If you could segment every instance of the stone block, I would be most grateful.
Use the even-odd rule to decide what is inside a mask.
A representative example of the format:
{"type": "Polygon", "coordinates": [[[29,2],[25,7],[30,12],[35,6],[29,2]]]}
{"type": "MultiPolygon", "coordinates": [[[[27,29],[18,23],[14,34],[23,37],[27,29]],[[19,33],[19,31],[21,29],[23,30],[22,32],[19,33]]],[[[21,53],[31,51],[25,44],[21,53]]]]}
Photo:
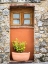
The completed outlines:
{"type": "Polygon", "coordinates": [[[34,62],[36,62],[32,64],[35,64],[40,63],[40,60],[36,58],[35,60],[34,58],[34,62]]]}
{"type": "Polygon", "coordinates": [[[31,0],[31,2],[34,2],[39,3],[41,1],[39,0],[31,0]]]}
{"type": "Polygon", "coordinates": [[[0,9],[0,10],[4,10],[6,7],[7,6],[2,6],[1,4],[0,9]]]}
{"type": "Polygon", "coordinates": [[[5,53],[6,52],[10,52],[10,48],[11,47],[7,46],[5,47],[4,48],[5,53]]]}
{"type": "Polygon", "coordinates": [[[5,36],[5,38],[7,34],[6,31],[3,31],[2,34],[2,36],[5,36]]]}
{"type": "Polygon", "coordinates": [[[4,0],[4,2],[9,2],[9,0],[4,0]]]}
{"type": "Polygon", "coordinates": [[[46,53],[46,57],[48,57],[48,53],[46,53]]]}
{"type": "Polygon", "coordinates": [[[0,13],[2,13],[2,10],[0,10],[0,13]]]}
{"type": "Polygon", "coordinates": [[[46,42],[48,42],[48,38],[46,38],[46,42]]]}
{"type": "Polygon", "coordinates": [[[48,32],[48,26],[45,26],[44,29],[47,34],[48,32]]]}
{"type": "Polygon", "coordinates": [[[39,41],[42,42],[43,40],[43,38],[40,38],[39,41]]]}
{"type": "Polygon", "coordinates": [[[3,52],[1,50],[0,48],[0,52],[3,52]]]}
{"type": "Polygon", "coordinates": [[[35,47],[35,52],[38,53],[39,53],[39,47],[35,47]]]}
{"type": "Polygon", "coordinates": [[[6,55],[4,56],[3,61],[9,62],[10,60],[9,61],[10,57],[8,54],[4,54],[6,55]]]}
{"type": "MultiPolygon", "coordinates": [[[[1,26],[3,29],[4,32],[4,28],[3,28],[5,24],[6,23],[1,23],[1,26]]],[[[3,21],[2,20],[2,22],[3,22],[3,21]]]]}
{"type": "Polygon", "coordinates": [[[37,19],[35,17],[34,22],[35,26],[37,23],[37,19]]]}
{"type": "MultiPolygon", "coordinates": [[[[0,36],[0,43],[2,43],[2,40],[0,36]]],[[[2,36],[2,35],[1,34],[1,36],[2,36]]]]}
{"type": "Polygon", "coordinates": [[[39,12],[39,6],[37,4],[35,7],[35,13],[39,12]]]}
{"type": "Polygon", "coordinates": [[[47,11],[44,15],[44,18],[45,20],[48,19],[48,13],[47,11]]]}
{"type": "Polygon", "coordinates": [[[4,0],[1,0],[2,3],[4,0]]]}
{"type": "Polygon", "coordinates": [[[47,37],[47,34],[43,34],[40,36],[44,37],[47,37]]]}
{"type": "Polygon", "coordinates": [[[3,58],[4,56],[4,54],[0,53],[0,58],[3,58]]]}
{"type": "Polygon", "coordinates": [[[3,54],[4,50],[4,43],[2,41],[0,44],[0,47],[2,47],[2,50],[1,50],[3,54]]]}
{"type": "Polygon", "coordinates": [[[42,21],[38,21],[38,26],[42,26],[43,24],[43,22],[42,21]]]}
{"type": "Polygon", "coordinates": [[[40,54],[34,54],[35,58],[39,58],[42,57],[42,53],[38,53],[40,54]]]}
{"type": "Polygon", "coordinates": [[[40,7],[40,11],[42,12],[46,10],[45,9],[44,7],[40,7]]]}
{"type": "Polygon", "coordinates": [[[35,32],[36,32],[40,31],[39,30],[38,26],[35,25],[35,30],[34,28],[35,32]]]}
{"type": "Polygon", "coordinates": [[[43,31],[44,29],[44,27],[40,27],[40,30],[43,31]]]}
{"type": "Polygon", "coordinates": [[[39,46],[39,44],[36,44],[35,47],[38,48],[39,46]]]}
{"type": "Polygon", "coordinates": [[[4,23],[8,23],[10,20],[10,19],[9,15],[4,15],[4,21],[6,21],[8,21],[4,23]],[[5,20],[5,19],[6,19],[7,20],[5,20]]]}
{"type": "Polygon", "coordinates": [[[4,20],[3,15],[0,15],[0,22],[4,20]]]}
{"type": "MultiPolygon", "coordinates": [[[[17,0],[12,0],[12,2],[17,2],[17,0]]],[[[18,0],[18,1],[19,1],[20,0],[18,0]]]]}
{"type": "Polygon", "coordinates": [[[42,53],[47,53],[47,52],[46,48],[41,48],[40,51],[42,53]]]}
{"type": "Polygon", "coordinates": [[[41,34],[39,33],[35,33],[35,38],[40,38],[41,36],[41,34]]]}
{"type": "Polygon", "coordinates": [[[44,24],[46,26],[48,26],[48,21],[45,21],[44,24]]]}
{"type": "Polygon", "coordinates": [[[45,57],[45,61],[47,62],[48,61],[48,57],[45,57]]]}
{"type": "Polygon", "coordinates": [[[47,46],[47,43],[45,41],[41,41],[43,42],[40,42],[40,46],[43,47],[43,46],[47,46]]]}
{"type": "Polygon", "coordinates": [[[1,57],[0,59],[0,63],[3,63],[3,59],[1,57]]]}
{"type": "MultiPolygon", "coordinates": [[[[8,39],[6,38],[5,40],[6,44],[9,44],[10,42],[9,37],[8,39]]],[[[8,45],[8,46],[9,46],[10,45],[8,45]]]]}
{"type": "Polygon", "coordinates": [[[4,16],[9,15],[9,10],[8,9],[4,9],[3,11],[3,15],[6,15],[4,16]]]}
{"type": "Polygon", "coordinates": [[[0,26],[0,32],[2,32],[2,28],[0,26]]]}
{"type": "Polygon", "coordinates": [[[4,27],[4,28],[6,32],[9,32],[9,28],[6,24],[4,27]]]}
{"type": "Polygon", "coordinates": [[[47,26],[48,26],[48,18],[43,20],[44,21],[44,25],[47,26]]]}
{"type": "Polygon", "coordinates": [[[40,31],[41,34],[45,32],[44,31],[40,31]]]}
{"type": "Polygon", "coordinates": [[[36,17],[39,21],[41,19],[41,15],[39,11],[38,13],[35,13],[35,19],[36,17]]]}
{"type": "Polygon", "coordinates": [[[0,15],[2,15],[2,10],[0,10],[0,15]]]}
{"type": "Polygon", "coordinates": [[[9,62],[5,61],[1,64],[9,64],[7,63],[9,62]]]}
{"type": "Polygon", "coordinates": [[[0,52],[2,52],[3,54],[4,49],[1,45],[0,47],[0,52]]]}

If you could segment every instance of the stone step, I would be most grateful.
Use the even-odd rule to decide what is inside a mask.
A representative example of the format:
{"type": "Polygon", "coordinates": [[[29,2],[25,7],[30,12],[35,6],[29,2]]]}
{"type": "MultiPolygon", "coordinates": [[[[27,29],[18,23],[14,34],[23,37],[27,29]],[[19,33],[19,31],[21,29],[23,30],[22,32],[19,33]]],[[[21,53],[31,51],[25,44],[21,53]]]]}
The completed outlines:
{"type": "Polygon", "coordinates": [[[19,62],[10,62],[7,64],[48,64],[48,62],[43,62],[39,63],[29,62],[31,63],[19,62]]]}
{"type": "Polygon", "coordinates": [[[14,62],[10,63],[7,64],[33,64],[31,63],[19,63],[14,62]]]}
{"type": "Polygon", "coordinates": [[[23,62],[11,61],[7,64],[32,64],[32,62],[34,61],[30,60],[25,62],[23,60],[23,62]]]}

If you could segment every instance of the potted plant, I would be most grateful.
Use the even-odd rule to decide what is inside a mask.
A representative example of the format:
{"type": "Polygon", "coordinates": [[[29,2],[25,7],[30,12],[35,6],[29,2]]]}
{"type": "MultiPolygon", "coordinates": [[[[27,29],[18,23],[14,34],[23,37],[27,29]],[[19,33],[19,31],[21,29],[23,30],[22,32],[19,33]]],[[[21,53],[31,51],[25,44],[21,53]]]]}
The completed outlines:
{"type": "Polygon", "coordinates": [[[19,42],[17,38],[15,39],[17,40],[12,41],[13,45],[13,47],[16,52],[12,52],[12,56],[13,60],[18,61],[28,61],[30,56],[30,52],[24,52],[26,47],[26,42],[19,42]]]}

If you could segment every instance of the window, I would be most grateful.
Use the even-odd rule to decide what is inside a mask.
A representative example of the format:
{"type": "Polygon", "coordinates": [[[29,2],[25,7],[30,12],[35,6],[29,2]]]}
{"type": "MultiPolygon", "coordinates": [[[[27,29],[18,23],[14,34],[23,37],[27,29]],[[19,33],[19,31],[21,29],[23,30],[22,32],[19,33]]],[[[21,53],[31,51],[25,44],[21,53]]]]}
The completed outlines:
{"type": "Polygon", "coordinates": [[[24,7],[26,8],[22,8],[18,7],[20,8],[13,8],[15,9],[11,8],[11,26],[33,26],[34,22],[34,8],[28,8],[24,7]]]}
{"type": "Polygon", "coordinates": [[[32,19],[30,18],[32,18],[31,14],[32,15],[31,13],[24,13],[24,25],[31,25],[31,23],[32,19]]]}
{"type": "Polygon", "coordinates": [[[14,13],[13,16],[13,24],[15,25],[19,25],[20,23],[20,14],[18,13],[14,13]]]}

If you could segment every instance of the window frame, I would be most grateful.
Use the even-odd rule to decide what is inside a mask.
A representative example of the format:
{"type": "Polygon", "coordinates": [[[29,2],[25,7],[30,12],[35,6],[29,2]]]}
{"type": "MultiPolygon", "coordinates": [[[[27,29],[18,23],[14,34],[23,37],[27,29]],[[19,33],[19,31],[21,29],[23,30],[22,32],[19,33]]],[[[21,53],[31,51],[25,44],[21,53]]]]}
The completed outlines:
{"type": "Polygon", "coordinates": [[[21,25],[21,13],[13,11],[11,14],[11,25],[16,25],[14,26],[21,25]],[[20,14],[20,19],[19,17],[20,21],[20,24],[13,24],[13,19],[14,21],[13,14],[17,14],[15,13],[20,14]]]}
{"type": "MultiPolygon", "coordinates": [[[[20,6],[19,9],[18,8],[16,9],[16,8],[12,8],[11,13],[10,13],[10,18],[11,20],[10,20],[11,22],[10,22],[10,26],[32,26],[33,27],[34,26],[34,7],[31,7],[31,9],[32,11],[30,11],[27,6],[28,11],[29,10],[28,12],[27,11],[25,11],[26,9],[24,10],[24,12],[22,12],[20,11],[20,6]],[[20,24],[13,24],[13,19],[12,18],[13,18],[13,13],[15,13],[15,14],[17,13],[17,14],[19,13],[20,14],[20,24]],[[23,24],[24,23],[24,13],[27,14],[27,13],[30,14],[31,17],[30,17],[30,24],[23,24]],[[17,12],[16,10],[18,10],[17,12]],[[33,9],[33,10],[32,10],[33,9]],[[30,11],[30,12],[29,11],[30,11]],[[31,14],[32,13],[32,14],[31,14]]],[[[22,11],[24,8],[21,7],[22,11]]],[[[28,20],[28,17],[27,20],[28,20]]],[[[26,8],[26,7],[25,7],[26,8]]]]}
{"type": "MultiPolygon", "coordinates": [[[[30,20],[30,24],[24,24],[22,25],[26,26],[24,25],[31,26],[33,21],[32,20],[32,16],[31,12],[24,12],[23,15],[28,13],[29,15],[30,13],[30,18],[26,18],[24,19],[24,16],[23,19],[24,20],[28,19],[26,20],[30,20]]],[[[25,21],[23,21],[23,22],[24,22],[25,21]]]]}

